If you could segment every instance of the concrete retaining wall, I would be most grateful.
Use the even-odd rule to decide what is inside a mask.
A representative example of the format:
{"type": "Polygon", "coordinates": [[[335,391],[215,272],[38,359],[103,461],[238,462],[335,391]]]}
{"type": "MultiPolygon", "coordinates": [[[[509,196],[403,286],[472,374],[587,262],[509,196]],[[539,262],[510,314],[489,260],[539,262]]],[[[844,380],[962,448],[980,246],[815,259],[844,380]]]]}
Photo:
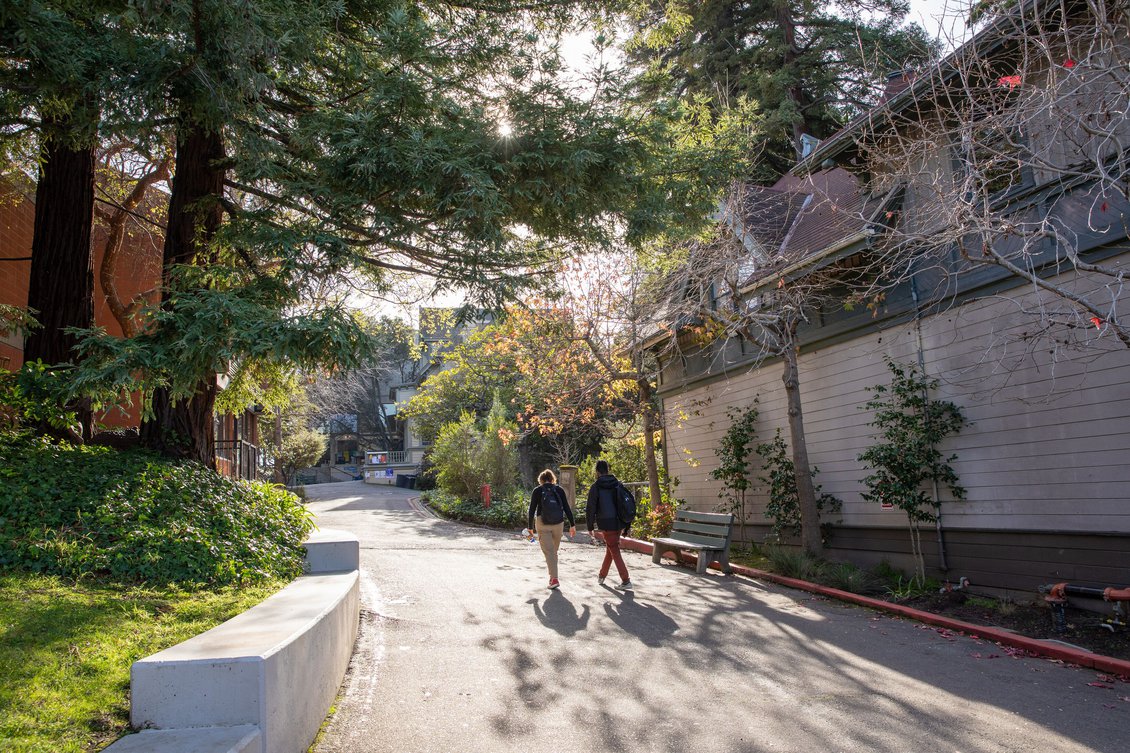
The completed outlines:
{"type": "Polygon", "coordinates": [[[149,732],[124,738],[105,750],[111,753],[128,753],[135,750],[234,753],[302,753],[308,749],[336,695],[350,659],[359,624],[359,546],[356,537],[344,532],[319,531],[306,543],[309,572],[257,606],[196,637],[134,663],[131,669],[131,722],[134,727],[184,733],[159,735],[149,732]]]}

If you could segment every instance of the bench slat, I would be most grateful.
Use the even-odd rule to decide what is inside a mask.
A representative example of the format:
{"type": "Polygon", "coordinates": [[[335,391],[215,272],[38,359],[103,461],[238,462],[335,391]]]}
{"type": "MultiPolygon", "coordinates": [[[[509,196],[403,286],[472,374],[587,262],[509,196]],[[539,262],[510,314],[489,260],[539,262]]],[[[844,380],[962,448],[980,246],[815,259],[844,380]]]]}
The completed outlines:
{"type": "Polygon", "coordinates": [[[709,513],[690,510],[683,510],[681,509],[676,511],[676,520],[686,520],[699,523],[714,523],[718,524],[731,525],[734,518],[733,514],[721,513],[709,513]]]}
{"type": "Polygon", "coordinates": [[[712,550],[721,551],[722,547],[715,545],[708,545],[700,543],[688,541],[682,538],[672,537],[674,538],[663,538],[653,539],[652,541],[666,546],[670,549],[671,548],[685,549],[698,551],[703,550],[712,550]]]}
{"type": "Polygon", "coordinates": [[[681,521],[677,521],[673,527],[672,531],[683,531],[721,537],[724,538],[729,534],[730,528],[729,524],[719,525],[681,521]]]}
{"type": "Polygon", "coordinates": [[[710,536],[704,536],[692,533],[686,533],[677,531],[673,531],[670,539],[689,543],[697,545],[701,547],[721,550],[727,548],[727,541],[725,538],[710,536]]]}

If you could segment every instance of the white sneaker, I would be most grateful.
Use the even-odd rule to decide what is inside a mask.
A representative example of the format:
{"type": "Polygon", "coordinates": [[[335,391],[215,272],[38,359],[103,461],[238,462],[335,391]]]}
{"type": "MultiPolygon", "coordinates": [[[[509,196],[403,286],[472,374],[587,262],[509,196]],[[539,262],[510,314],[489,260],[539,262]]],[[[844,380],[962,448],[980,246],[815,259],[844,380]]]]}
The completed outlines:
{"type": "Polygon", "coordinates": [[[630,580],[629,581],[625,581],[616,586],[617,589],[627,591],[633,590],[633,586],[630,580]]]}
{"type": "Polygon", "coordinates": [[[605,581],[605,577],[599,577],[598,580],[598,585],[604,585],[605,581]]]}

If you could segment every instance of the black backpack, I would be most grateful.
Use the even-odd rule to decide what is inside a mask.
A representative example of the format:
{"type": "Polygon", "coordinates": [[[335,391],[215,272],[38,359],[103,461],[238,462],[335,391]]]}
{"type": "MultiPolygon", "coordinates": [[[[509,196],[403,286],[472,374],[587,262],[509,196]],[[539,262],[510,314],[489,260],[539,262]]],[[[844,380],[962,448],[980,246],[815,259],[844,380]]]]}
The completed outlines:
{"type": "Polygon", "coordinates": [[[542,486],[542,497],[540,507],[540,517],[543,523],[549,525],[553,525],[564,521],[564,510],[555,486],[551,484],[542,486]]]}
{"type": "Polygon", "coordinates": [[[624,528],[630,527],[634,521],[636,516],[636,500],[629,490],[622,484],[618,484],[616,500],[618,520],[624,528]]]}

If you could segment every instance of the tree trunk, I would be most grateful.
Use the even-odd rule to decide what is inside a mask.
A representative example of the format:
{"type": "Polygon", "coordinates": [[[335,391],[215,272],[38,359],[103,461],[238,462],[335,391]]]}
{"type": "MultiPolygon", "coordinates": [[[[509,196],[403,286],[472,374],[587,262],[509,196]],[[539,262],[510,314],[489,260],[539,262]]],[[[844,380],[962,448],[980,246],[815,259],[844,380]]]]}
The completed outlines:
{"type": "Polygon", "coordinates": [[[805,133],[820,137],[818,126],[811,117],[811,109],[814,103],[813,96],[804,88],[804,82],[797,72],[801,52],[797,39],[797,24],[792,15],[789,3],[780,1],[777,8],[777,20],[785,43],[781,63],[781,70],[793,77],[785,83],[788,99],[792,102],[797,114],[792,125],[794,147],[798,156],[802,155],[803,147],[801,136],[805,133]]]}
{"type": "Polygon", "coordinates": [[[795,339],[790,337],[782,355],[784,367],[783,379],[787,400],[787,408],[799,509],[801,520],[801,546],[809,554],[820,555],[822,548],[822,540],[819,515],[805,438],[795,339]]]}
{"type": "MultiPolygon", "coordinates": [[[[178,138],[175,167],[163,255],[163,281],[167,289],[172,269],[175,265],[191,264],[206,265],[209,261],[208,244],[221,223],[223,212],[220,202],[226,173],[224,145],[221,135],[195,128],[178,138]]],[[[167,456],[197,460],[212,468],[216,468],[213,426],[213,407],[218,389],[216,373],[201,376],[193,396],[174,401],[166,388],[156,390],[153,397],[154,418],[141,424],[141,437],[143,444],[167,456]]]]}
{"type": "Polygon", "coordinates": [[[644,442],[644,456],[648,478],[649,490],[653,508],[662,502],[662,492],[660,484],[654,438],[655,428],[655,417],[652,405],[652,388],[650,382],[646,379],[641,379],[637,382],[639,390],[639,398],[642,410],[642,419],[644,442]]]}
{"type": "MultiPolygon", "coordinates": [[[[64,331],[67,327],[88,328],[93,327],[93,256],[91,252],[91,230],[93,217],[95,164],[93,148],[76,149],[59,139],[56,134],[66,132],[70,121],[46,119],[42,159],[35,198],[34,229],[27,307],[34,309],[42,327],[30,333],[24,341],[24,362],[39,360],[51,365],[74,363],[76,338],[64,331]]],[[[78,411],[84,437],[90,438],[92,418],[88,400],[69,407],[78,411]]]]}

